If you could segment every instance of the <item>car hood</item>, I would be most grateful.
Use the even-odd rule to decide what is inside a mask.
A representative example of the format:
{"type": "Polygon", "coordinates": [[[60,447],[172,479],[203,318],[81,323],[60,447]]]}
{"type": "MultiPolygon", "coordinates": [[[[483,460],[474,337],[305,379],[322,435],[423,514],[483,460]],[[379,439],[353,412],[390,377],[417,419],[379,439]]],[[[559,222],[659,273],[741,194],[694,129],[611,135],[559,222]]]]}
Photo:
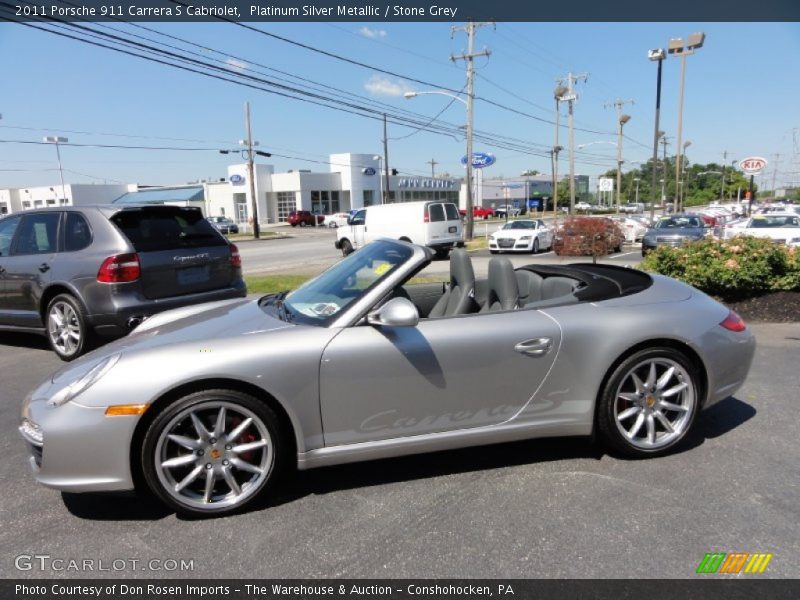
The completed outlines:
{"type": "Polygon", "coordinates": [[[703,236],[705,232],[704,228],[665,228],[663,229],[651,229],[647,231],[647,236],[650,237],[656,236],[673,237],[692,237],[703,236]]]}
{"type": "Polygon", "coordinates": [[[513,238],[518,239],[525,236],[534,236],[538,231],[534,229],[509,229],[507,230],[499,230],[494,233],[493,236],[499,238],[513,238]]]}
{"type": "Polygon", "coordinates": [[[259,297],[200,304],[159,313],[147,320],[129,335],[104,346],[71,363],[54,374],[52,378],[53,383],[79,377],[105,358],[116,354],[142,351],[165,346],[204,342],[210,345],[219,340],[241,336],[267,333],[295,326],[267,314],[259,305],[259,297]]]}

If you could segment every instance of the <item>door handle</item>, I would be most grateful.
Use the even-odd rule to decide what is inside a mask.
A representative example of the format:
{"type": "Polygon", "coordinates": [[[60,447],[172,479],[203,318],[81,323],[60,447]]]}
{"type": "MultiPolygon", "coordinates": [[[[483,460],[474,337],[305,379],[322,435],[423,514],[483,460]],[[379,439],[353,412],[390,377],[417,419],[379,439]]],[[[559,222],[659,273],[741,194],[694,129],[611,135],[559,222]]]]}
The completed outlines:
{"type": "Polygon", "coordinates": [[[43,263],[38,267],[40,271],[40,272],[44,273],[48,271],[50,268],[50,267],[47,263],[43,263]]]}
{"type": "Polygon", "coordinates": [[[542,356],[548,353],[552,347],[552,339],[544,337],[522,341],[515,345],[514,350],[522,354],[535,357],[542,356]]]}

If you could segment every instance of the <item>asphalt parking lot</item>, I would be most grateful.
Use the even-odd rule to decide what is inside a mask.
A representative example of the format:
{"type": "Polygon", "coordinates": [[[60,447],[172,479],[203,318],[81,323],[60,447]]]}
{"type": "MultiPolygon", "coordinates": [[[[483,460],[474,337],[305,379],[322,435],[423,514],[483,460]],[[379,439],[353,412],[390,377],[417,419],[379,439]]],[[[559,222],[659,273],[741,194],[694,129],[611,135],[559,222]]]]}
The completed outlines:
{"type": "Polygon", "coordinates": [[[705,412],[679,453],[657,460],[627,461],[607,455],[587,439],[539,440],[295,473],[265,508],[218,520],[183,520],[148,499],[131,496],[63,494],[37,486],[28,470],[26,450],[16,431],[22,396],[62,364],[36,336],[0,334],[0,420],[1,478],[5,484],[0,510],[1,577],[121,576],[132,577],[552,577],[692,578],[705,552],[769,552],[775,554],[764,576],[795,577],[800,570],[800,450],[796,441],[797,367],[800,350],[800,325],[754,324],[759,348],[747,383],[737,394],[705,412]],[[48,555],[53,558],[140,561],[140,567],[108,572],[18,571],[14,559],[21,555],[48,555]],[[192,572],[143,571],[141,565],[150,560],[193,560],[192,572]]]}

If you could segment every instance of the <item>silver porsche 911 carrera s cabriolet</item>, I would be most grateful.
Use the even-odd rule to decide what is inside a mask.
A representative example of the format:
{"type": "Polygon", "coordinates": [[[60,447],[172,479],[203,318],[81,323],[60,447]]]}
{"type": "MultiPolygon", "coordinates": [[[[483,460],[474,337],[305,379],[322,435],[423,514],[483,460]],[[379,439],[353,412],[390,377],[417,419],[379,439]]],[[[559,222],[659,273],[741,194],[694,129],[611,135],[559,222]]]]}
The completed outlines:
{"type": "Polygon", "coordinates": [[[433,259],[430,249],[399,241],[379,240],[348,256],[295,291],[180,308],[152,316],[129,335],[66,366],[32,392],[24,401],[20,431],[30,450],[30,462],[37,480],[48,487],[75,492],[149,489],[176,512],[216,516],[241,509],[266,493],[286,466],[303,469],[535,437],[597,435],[617,453],[638,457],[663,455],[684,439],[701,410],[736,392],[746,378],[755,349],[755,340],[737,315],[699,291],[674,280],[628,268],[589,264],[513,266],[505,257],[490,259],[487,278],[476,279],[466,251],[452,252],[450,283],[413,283],[413,277],[433,259]]]}

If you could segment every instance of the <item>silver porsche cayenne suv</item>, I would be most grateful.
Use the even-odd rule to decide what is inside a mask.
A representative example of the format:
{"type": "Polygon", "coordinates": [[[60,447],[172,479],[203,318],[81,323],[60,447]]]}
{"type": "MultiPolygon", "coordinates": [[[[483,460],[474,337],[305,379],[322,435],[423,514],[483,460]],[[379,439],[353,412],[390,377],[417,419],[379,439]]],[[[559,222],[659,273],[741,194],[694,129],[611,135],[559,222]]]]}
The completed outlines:
{"type": "Polygon", "coordinates": [[[92,206],[48,208],[12,214],[0,220],[0,330],[44,333],[54,351],[67,362],[88,351],[101,340],[122,337],[149,316],[166,310],[204,302],[244,297],[246,293],[238,248],[224,238],[203,216],[198,208],[157,205],[92,206]]]}

